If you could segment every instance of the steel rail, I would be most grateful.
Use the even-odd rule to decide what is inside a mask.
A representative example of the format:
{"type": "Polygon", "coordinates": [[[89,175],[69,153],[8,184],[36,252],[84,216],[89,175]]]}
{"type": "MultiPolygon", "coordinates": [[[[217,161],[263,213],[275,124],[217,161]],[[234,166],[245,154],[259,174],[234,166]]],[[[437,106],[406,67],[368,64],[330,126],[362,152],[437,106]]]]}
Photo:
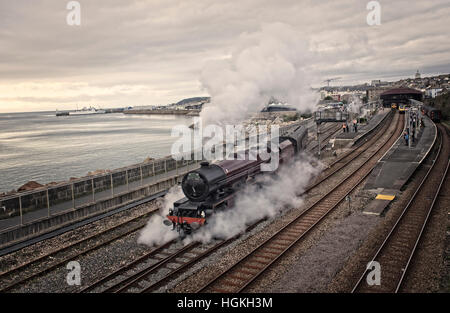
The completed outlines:
{"type": "Polygon", "coordinates": [[[85,293],[90,291],[96,288],[102,284],[117,277],[119,275],[128,270],[133,266],[145,261],[145,260],[158,253],[162,250],[170,246],[175,241],[171,241],[159,246],[152,250],[146,253],[142,256],[130,263],[103,277],[97,280],[89,285],[78,291],[78,293],[85,293]]]}
{"type": "MultiPolygon", "coordinates": [[[[155,272],[160,269],[171,261],[175,259],[184,253],[192,251],[195,247],[199,246],[199,242],[193,242],[183,247],[174,253],[152,265],[139,271],[116,284],[108,288],[103,291],[105,293],[109,293],[111,292],[116,293],[120,293],[134,286],[139,282],[145,277],[155,272]]],[[[128,266],[127,269],[131,269],[128,266]]]]}
{"type": "MultiPolygon", "coordinates": [[[[41,276],[73,259],[98,249],[112,242],[124,237],[141,229],[147,224],[143,222],[131,228],[122,233],[117,234],[91,247],[86,248],[79,252],[66,256],[47,267],[20,279],[15,281],[4,287],[0,288],[0,292],[6,292],[34,278],[41,276]]],[[[135,222],[148,216],[154,213],[158,209],[154,209],[124,222],[102,231],[91,235],[87,237],[47,253],[33,260],[24,263],[11,269],[1,273],[0,277],[11,275],[22,270],[27,267],[32,266],[36,263],[46,261],[46,259],[75,247],[75,246],[83,244],[91,240],[94,240],[102,236],[135,222]]]]}
{"type": "MultiPolygon", "coordinates": [[[[428,170],[405,207],[404,208],[384,240],[379,247],[375,254],[371,259],[371,262],[375,261],[380,256],[382,252],[388,245],[394,234],[397,230],[401,222],[403,222],[409,209],[416,199],[416,197],[426,183],[437,163],[436,161],[441,155],[444,141],[449,139],[444,137],[442,133],[437,155],[432,165],[428,170]]],[[[448,160],[447,162],[447,166],[444,174],[436,191],[432,202],[428,209],[428,212],[424,220],[420,231],[414,245],[413,249],[410,251],[407,263],[403,268],[403,271],[399,281],[397,282],[395,292],[398,292],[405,276],[406,270],[409,266],[426,225],[429,217],[446,176],[448,168],[448,160]]],[[[355,293],[358,289],[362,287],[362,282],[366,276],[369,270],[366,268],[352,289],[351,293],[355,293]]],[[[430,153],[431,149],[427,152],[430,153]]]]}
{"type": "Polygon", "coordinates": [[[304,194],[308,192],[319,185],[326,180],[331,177],[338,173],[341,169],[345,168],[349,163],[355,159],[360,156],[360,154],[364,152],[368,149],[372,147],[370,139],[371,140],[374,138],[376,134],[373,134],[369,139],[369,140],[356,147],[356,149],[350,151],[344,154],[330,164],[327,169],[332,171],[323,175],[319,175],[318,180],[311,184],[307,186],[303,192],[300,195],[304,194]],[[333,169],[333,167],[349,156],[351,158],[347,160],[341,164],[341,166],[333,169]]]}
{"type": "Polygon", "coordinates": [[[413,249],[406,265],[403,272],[395,292],[398,293],[401,287],[405,276],[409,269],[409,266],[414,256],[417,249],[417,247],[422,237],[424,231],[427,225],[429,218],[434,207],[436,201],[440,193],[442,185],[443,185],[450,164],[450,160],[447,164],[446,169],[437,191],[433,200],[433,202],[429,209],[424,223],[422,227],[418,237],[414,245],[413,249]]]}
{"type": "MultiPolygon", "coordinates": [[[[102,291],[102,292],[107,293],[107,292],[120,293],[135,285],[158,270],[162,268],[172,260],[183,254],[191,252],[194,249],[199,246],[199,243],[194,242],[176,251],[165,258],[160,260],[155,263],[140,270],[126,278],[102,291]]],[[[144,289],[140,292],[148,292],[169,279],[174,275],[185,270],[190,265],[204,258],[223,246],[237,239],[241,235],[239,234],[222,241],[203,252],[187,262],[178,267],[160,279],[144,289]]],[[[110,274],[79,291],[80,292],[87,292],[101,285],[101,284],[114,279],[119,275],[129,270],[133,270],[133,267],[166,248],[177,241],[173,240],[157,248],[142,256],[138,259],[122,267],[110,274]]],[[[246,232],[257,226],[261,222],[267,220],[264,218],[259,220],[247,227],[246,232]]]]}

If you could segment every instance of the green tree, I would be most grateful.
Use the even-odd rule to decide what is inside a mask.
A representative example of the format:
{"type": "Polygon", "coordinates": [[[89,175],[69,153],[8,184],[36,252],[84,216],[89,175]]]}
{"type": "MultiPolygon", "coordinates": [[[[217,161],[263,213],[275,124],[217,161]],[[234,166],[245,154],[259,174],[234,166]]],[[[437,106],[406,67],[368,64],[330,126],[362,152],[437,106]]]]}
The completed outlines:
{"type": "Polygon", "coordinates": [[[283,117],[283,121],[286,122],[294,121],[298,120],[301,116],[300,113],[296,113],[295,115],[284,115],[283,117]]]}

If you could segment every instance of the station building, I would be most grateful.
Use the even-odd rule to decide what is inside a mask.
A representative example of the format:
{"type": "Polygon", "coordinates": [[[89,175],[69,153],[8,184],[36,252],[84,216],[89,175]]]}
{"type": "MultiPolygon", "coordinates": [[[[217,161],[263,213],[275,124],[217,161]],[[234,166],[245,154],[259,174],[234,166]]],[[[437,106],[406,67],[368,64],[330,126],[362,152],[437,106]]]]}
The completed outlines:
{"type": "Polygon", "coordinates": [[[422,92],[418,90],[410,88],[393,88],[395,89],[390,89],[380,94],[380,98],[383,102],[383,107],[391,107],[392,104],[408,104],[410,98],[418,101],[422,101],[422,92]]]}

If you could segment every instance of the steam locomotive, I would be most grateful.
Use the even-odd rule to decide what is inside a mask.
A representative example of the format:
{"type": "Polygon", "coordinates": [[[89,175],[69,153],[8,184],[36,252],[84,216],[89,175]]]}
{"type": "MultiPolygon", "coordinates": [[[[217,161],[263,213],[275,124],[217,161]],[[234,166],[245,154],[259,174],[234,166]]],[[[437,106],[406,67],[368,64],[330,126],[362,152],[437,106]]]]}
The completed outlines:
{"type": "MultiPolygon", "coordinates": [[[[175,202],[173,207],[167,216],[167,220],[164,220],[164,225],[171,226],[183,237],[207,223],[209,217],[219,211],[224,210],[233,206],[233,201],[236,193],[243,188],[245,184],[254,181],[255,176],[262,173],[261,168],[262,163],[271,163],[271,159],[262,160],[258,154],[255,158],[249,158],[252,152],[250,148],[245,153],[243,160],[236,159],[236,154],[234,160],[224,160],[216,163],[202,162],[201,167],[186,174],[182,179],[181,186],[185,197],[175,202]]],[[[306,148],[307,130],[305,126],[299,126],[279,138],[279,149],[277,157],[279,157],[279,166],[293,159],[295,155],[306,148]]],[[[266,152],[270,153],[270,149],[266,152]]]]}

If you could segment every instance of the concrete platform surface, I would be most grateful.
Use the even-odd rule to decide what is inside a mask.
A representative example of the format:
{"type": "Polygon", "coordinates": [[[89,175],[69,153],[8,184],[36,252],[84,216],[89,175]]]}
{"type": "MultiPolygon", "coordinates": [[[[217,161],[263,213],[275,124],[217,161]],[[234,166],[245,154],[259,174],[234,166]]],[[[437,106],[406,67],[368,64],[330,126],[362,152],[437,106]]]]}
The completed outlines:
{"type": "Polygon", "coordinates": [[[357,132],[353,132],[353,127],[350,122],[349,125],[349,132],[345,132],[345,133],[341,131],[336,137],[336,139],[356,139],[364,135],[370,130],[378,125],[390,111],[390,109],[382,108],[365,124],[358,124],[357,127],[357,132]]]}
{"type": "Polygon", "coordinates": [[[355,145],[368,135],[374,131],[378,127],[382,121],[386,119],[388,115],[392,110],[384,108],[379,110],[377,114],[370,119],[367,124],[357,126],[359,127],[357,132],[350,131],[345,133],[341,132],[334,138],[333,147],[335,149],[348,148],[355,145]]]}
{"type": "Polygon", "coordinates": [[[364,213],[371,214],[381,214],[392,200],[386,200],[390,197],[382,197],[385,196],[397,196],[401,189],[424,159],[430,150],[437,136],[437,129],[433,122],[424,116],[425,127],[420,130],[418,137],[415,142],[411,147],[407,146],[402,136],[398,139],[392,147],[379,161],[369,176],[363,189],[373,192],[377,195],[382,195],[372,201],[365,210],[364,213]]]}

